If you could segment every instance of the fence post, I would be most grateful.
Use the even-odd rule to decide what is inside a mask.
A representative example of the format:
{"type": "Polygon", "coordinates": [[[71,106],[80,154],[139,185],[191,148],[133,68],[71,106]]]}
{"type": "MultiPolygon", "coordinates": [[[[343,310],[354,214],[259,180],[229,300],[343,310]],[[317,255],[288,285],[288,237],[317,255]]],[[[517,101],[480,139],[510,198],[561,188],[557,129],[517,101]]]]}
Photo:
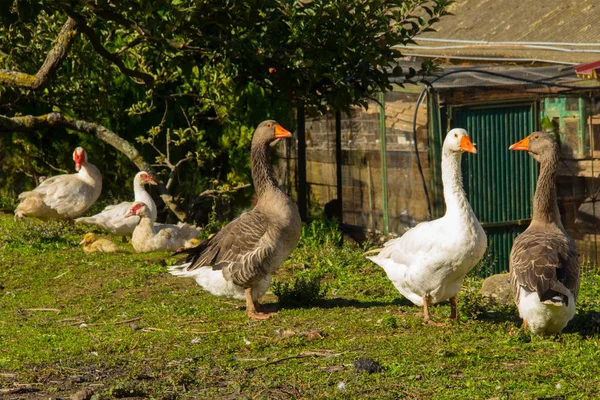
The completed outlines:
{"type": "Polygon", "coordinates": [[[297,174],[298,178],[298,209],[302,221],[307,221],[307,189],[306,166],[306,148],[305,125],[305,114],[303,105],[299,105],[297,108],[297,166],[298,170],[297,174]]]}
{"type": "Polygon", "coordinates": [[[339,207],[337,216],[339,225],[343,222],[343,196],[342,189],[343,191],[342,180],[342,167],[343,159],[342,154],[341,131],[341,111],[335,111],[335,146],[336,168],[336,183],[337,199],[339,207]]]}
{"type": "Polygon", "coordinates": [[[388,199],[387,171],[386,142],[385,108],[384,92],[379,92],[379,117],[380,139],[381,172],[382,196],[383,226],[383,232],[386,236],[389,232],[388,199]]]}

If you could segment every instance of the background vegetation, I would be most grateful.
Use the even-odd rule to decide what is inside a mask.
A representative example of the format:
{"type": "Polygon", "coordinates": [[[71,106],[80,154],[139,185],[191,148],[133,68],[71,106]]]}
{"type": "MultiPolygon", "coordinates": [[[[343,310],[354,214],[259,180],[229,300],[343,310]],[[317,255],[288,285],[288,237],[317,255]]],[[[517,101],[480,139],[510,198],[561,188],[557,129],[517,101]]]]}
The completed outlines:
{"type": "Polygon", "coordinates": [[[104,175],[105,199],[130,197],[130,181],[136,168],[131,159],[94,135],[59,124],[29,126],[17,116],[39,117],[54,112],[104,127],[134,146],[146,162],[159,172],[168,192],[188,213],[192,197],[209,188],[227,189],[249,182],[249,144],[254,127],[263,119],[274,118],[289,129],[294,130],[294,109],[301,105],[314,114],[333,108],[343,110],[362,103],[374,93],[388,88],[391,73],[408,81],[430,70],[431,65],[424,65],[422,71],[403,71],[392,64],[401,54],[397,47],[410,43],[412,37],[429,29],[445,12],[447,0],[371,0],[299,1],[287,0],[209,1],[175,0],[156,2],[91,0],[78,2],[26,0],[0,1],[0,109],[0,197],[6,209],[18,193],[36,185],[37,177],[72,171],[71,151],[78,145],[83,145],[104,175]],[[63,55],[57,56],[52,47],[67,47],[63,55]],[[43,69],[51,63],[55,70],[43,69]]]}

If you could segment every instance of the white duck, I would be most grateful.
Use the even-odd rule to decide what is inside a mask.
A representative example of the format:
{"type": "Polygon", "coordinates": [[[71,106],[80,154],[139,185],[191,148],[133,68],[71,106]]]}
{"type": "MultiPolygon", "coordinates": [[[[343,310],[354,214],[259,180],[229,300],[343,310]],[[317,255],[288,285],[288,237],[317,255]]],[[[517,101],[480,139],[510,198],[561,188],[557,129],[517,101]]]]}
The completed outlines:
{"type": "Polygon", "coordinates": [[[194,240],[200,233],[200,229],[188,224],[179,225],[163,224],[157,225],[152,222],[150,211],[146,204],[141,202],[136,202],[125,216],[127,218],[134,216],[139,216],[139,223],[133,232],[131,242],[136,252],[167,251],[175,251],[183,247],[189,247],[194,244],[194,240]]]}
{"type": "Polygon", "coordinates": [[[559,147],[555,140],[544,132],[535,132],[524,139],[510,146],[510,150],[526,150],[540,164],[540,171],[533,202],[533,216],[529,227],[515,239],[510,256],[511,283],[514,299],[523,322],[523,327],[537,334],[555,334],[560,332],[574,316],[576,309],[576,302],[580,284],[580,267],[576,245],[572,238],[567,234],[561,221],[556,196],[555,181],[559,160],[559,147]]]}
{"type": "Polygon", "coordinates": [[[102,188],[102,179],[100,171],[88,161],[86,151],[81,147],[77,147],[72,155],[78,173],[54,176],[44,180],[40,185],[31,191],[21,193],[18,198],[20,202],[15,210],[15,221],[27,215],[43,220],[52,219],[72,219],[81,215],[94,204],[100,195],[102,188]]]}
{"type": "Polygon", "coordinates": [[[416,305],[424,307],[424,324],[440,325],[430,320],[429,305],[450,299],[452,319],[459,319],[456,303],[456,297],[461,287],[464,278],[483,256],[487,246],[487,237],[472,209],[463,190],[461,171],[461,157],[463,152],[477,153],[464,129],[455,128],[448,132],[442,147],[442,177],[444,198],[446,206],[446,213],[441,219],[421,223],[400,237],[387,242],[377,255],[369,258],[385,270],[389,278],[400,293],[416,305]]]}
{"type": "Polygon", "coordinates": [[[291,138],[291,133],[272,120],[266,120],[259,125],[253,135],[251,151],[252,176],[257,195],[257,202],[254,209],[245,213],[227,225],[211,238],[193,248],[181,251],[189,254],[184,264],[173,266],[168,269],[173,275],[195,279],[200,286],[214,295],[231,297],[246,301],[246,312],[249,318],[266,319],[272,314],[261,313],[258,300],[268,289],[272,274],[296,247],[301,231],[301,223],[297,207],[291,200],[278,186],[269,163],[269,155],[271,147],[279,138],[291,138]]]}
{"type": "Polygon", "coordinates": [[[122,202],[118,204],[108,206],[101,212],[95,215],[88,217],[79,217],[74,222],[95,225],[104,229],[114,234],[122,236],[132,234],[139,222],[140,218],[136,216],[126,218],[125,215],[131,208],[135,202],[142,202],[146,204],[149,210],[151,222],[156,221],[157,215],[157,208],[155,203],[149,193],[144,189],[144,184],[157,185],[151,175],[144,171],[136,173],[133,181],[134,195],[134,202],[122,202]]]}

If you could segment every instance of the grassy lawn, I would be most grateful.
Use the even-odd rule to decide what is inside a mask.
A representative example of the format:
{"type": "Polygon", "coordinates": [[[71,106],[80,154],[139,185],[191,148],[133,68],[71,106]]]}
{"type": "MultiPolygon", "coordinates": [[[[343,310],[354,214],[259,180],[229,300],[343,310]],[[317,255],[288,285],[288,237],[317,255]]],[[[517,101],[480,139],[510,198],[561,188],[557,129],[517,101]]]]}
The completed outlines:
{"type": "MultiPolygon", "coordinates": [[[[274,279],[284,282],[319,277],[327,287],[326,296],[312,305],[283,307],[270,321],[248,321],[240,301],[214,297],[202,291],[194,281],[170,276],[165,270],[177,261],[167,253],[134,254],[129,244],[120,244],[122,253],[86,255],[78,243],[86,229],[27,220],[15,225],[10,215],[0,215],[0,398],[65,398],[86,387],[95,399],[128,398],[184,399],[188,398],[211,399],[364,398],[390,399],[397,398],[481,399],[498,398],[598,398],[600,394],[600,312],[600,278],[589,271],[583,277],[577,317],[561,336],[546,338],[523,333],[514,308],[490,303],[476,294],[482,280],[469,278],[458,300],[462,307],[462,322],[444,327],[421,326],[422,310],[403,299],[377,266],[363,259],[361,249],[346,245],[339,248],[326,239],[335,233],[320,225],[306,230],[299,246],[274,279]],[[363,358],[373,359],[383,367],[382,371],[371,374],[355,370],[354,361],[363,358]]],[[[433,316],[439,320],[449,316],[448,304],[433,307],[433,316]]],[[[261,300],[275,307],[278,298],[270,292],[261,300]]]]}

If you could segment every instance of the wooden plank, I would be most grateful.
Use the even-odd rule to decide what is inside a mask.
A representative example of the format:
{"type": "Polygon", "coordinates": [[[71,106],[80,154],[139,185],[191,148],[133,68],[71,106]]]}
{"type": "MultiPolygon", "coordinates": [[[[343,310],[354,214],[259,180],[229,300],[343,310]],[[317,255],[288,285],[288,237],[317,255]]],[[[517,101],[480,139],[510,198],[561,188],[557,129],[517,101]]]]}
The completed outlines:
{"type": "Polygon", "coordinates": [[[591,160],[563,160],[559,163],[558,176],[583,177],[587,177],[591,178],[600,176],[600,160],[591,160]]]}

